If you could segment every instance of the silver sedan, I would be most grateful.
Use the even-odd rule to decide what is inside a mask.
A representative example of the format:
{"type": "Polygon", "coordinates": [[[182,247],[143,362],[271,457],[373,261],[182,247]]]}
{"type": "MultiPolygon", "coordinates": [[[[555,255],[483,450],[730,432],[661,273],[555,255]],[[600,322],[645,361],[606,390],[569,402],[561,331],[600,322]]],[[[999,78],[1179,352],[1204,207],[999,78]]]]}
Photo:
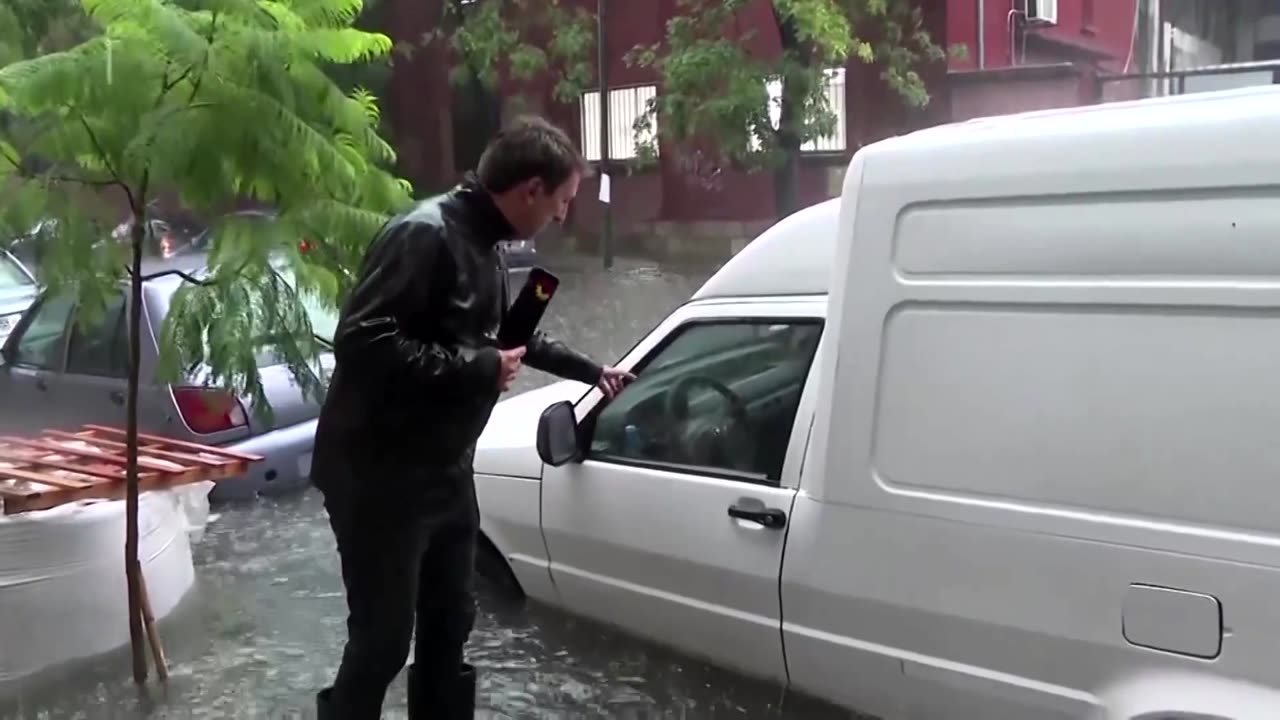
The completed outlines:
{"type": "MultiPolygon", "coordinates": [[[[151,273],[144,282],[139,423],[142,432],[259,454],[267,458],[244,477],[220,482],[209,497],[217,501],[293,491],[309,484],[311,458],[319,403],[301,393],[289,368],[270,352],[257,359],[265,392],[274,414],[269,423],[254,413],[249,399],[200,386],[197,371],[176,384],[161,383],[156,377],[160,331],[175,291],[186,281],[172,273],[151,273]]],[[[16,324],[0,352],[0,434],[26,434],[46,428],[69,429],[90,423],[124,427],[127,366],[126,319],[127,293],[123,284],[119,294],[109,305],[103,321],[88,325],[74,322],[77,310],[74,301],[44,292],[16,324]]],[[[337,319],[332,310],[301,297],[319,337],[331,337],[337,319]]],[[[312,370],[323,379],[333,367],[332,353],[325,352],[312,370]]]]}

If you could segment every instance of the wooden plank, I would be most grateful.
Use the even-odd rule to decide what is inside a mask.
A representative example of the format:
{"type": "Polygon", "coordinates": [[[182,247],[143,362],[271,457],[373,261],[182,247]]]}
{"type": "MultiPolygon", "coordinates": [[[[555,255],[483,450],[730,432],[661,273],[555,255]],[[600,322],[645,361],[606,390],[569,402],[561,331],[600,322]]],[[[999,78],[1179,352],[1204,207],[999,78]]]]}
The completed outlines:
{"type": "MultiPolygon", "coordinates": [[[[102,500],[107,501],[124,499],[126,494],[126,483],[122,482],[99,483],[79,490],[63,490],[26,496],[19,498],[5,498],[4,509],[6,515],[49,509],[71,503],[86,500],[102,500]]],[[[172,488],[188,484],[195,481],[174,479],[163,475],[153,475],[139,481],[139,493],[172,488]]]]}
{"type": "Polygon", "coordinates": [[[18,463],[24,466],[59,469],[101,478],[120,481],[125,479],[125,471],[119,467],[109,466],[78,465],[54,460],[33,458],[30,454],[18,454],[11,452],[7,452],[5,446],[0,446],[0,461],[18,463]]]}
{"type": "MultiPolygon", "coordinates": [[[[249,462],[255,462],[266,459],[262,456],[227,450],[219,447],[202,445],[143,433],[138,433],[139,442],[144,441],[163,445],[167,447],[179,448],[226,457],[249,462]]],[[[118,437],[126,437],[126,430],[107,426],[88,424],[83,426],[85,429],[98,431],[118,437]]]]}
{"type": "MultiPolygon", "coordinates": [[[[100,449],[90,449],[69,447],[61,443],[50,440],[27,440],[19,437],[0,437],[0,448],[5,444],[22,446],[43,450],[48,454],[69,455],[102,461],[106,463],[123,467],[127,467],[127,459],[100,449]]],[[[172,464],[149,459],[141,456],[138,459],[138,467],[165,472],[181,472],[192,469],[185,466],[173,467],[172,464]]]]}
{"type": "Polygon", "coordinates": [[[16,488],[8,487],[0,485],[0,501],[3,501],[7,498],[13,498],[20,501],[25,499],[33,494],[39,494],[40,490],[20,490],[16,488]]]}
{"type": "MultiPolygon", "coordinates": [[[[24,512],[23,508],[35,507],[48,503],[48,493],[36,490],[21,492],[5,488],[0,488],[0,499],[3,503],[6,515],[24,512]]],[[[64,502],[56,501],[44,509],[61,506],[64,502]]]]}
{"type": "MultiPolygon", "coordinates": [[[[155,445],[146,445],[139,448],[139,456],[154,457],[199,464],[212,467],[220,467],[228,463],[228,459],[216,459],[190,454],[161,449],[155,445]]],[[[73,440],[123,453],[127,451],[127,443],[102,438],[95,435],[54,430],[44,430],[45,435],[61,439],[73,440]]]]}
{"type": "Polygon", "coordinates": [[[36,472],[29,470],[4,466],[0,466],[0,478],[8,478],[40,483],[55,488],[78,490],[95,485],[96,483],[44,473],[36,472]]]}
{"type": "MultiPolygon", "coordinates": [[[[15,463],[16,467],[0,466],[0,477],[14,481],[38,483],[51,489],[45,491],[29,487],[23,488],[0,482],[0,498],[6,515],[42,510],[84,500],[117,500],[125,497],[127,490],[125,467],[127,463],[122,454],[124,431],[103,426],[87,425],[77,432],[45,430],[41,437],[33,439],[10,437],[0,438],[0,460],[15,463]],[[68,471],[84,478],[70,478],[52,474],[51,470],[68,471]],[[71,441],[81,443],[80,448],[63,444],[71,441]],[[103,438],[101,434],[107,434],[116,439],[103,438]]],[[[207,480],[216,481],[245,474],[262,457],[149,435],[141,434],[139,452],[140,492],[165,489],[207,480]],[[169,457],[181,463],[162,462],[169,457]]]]}

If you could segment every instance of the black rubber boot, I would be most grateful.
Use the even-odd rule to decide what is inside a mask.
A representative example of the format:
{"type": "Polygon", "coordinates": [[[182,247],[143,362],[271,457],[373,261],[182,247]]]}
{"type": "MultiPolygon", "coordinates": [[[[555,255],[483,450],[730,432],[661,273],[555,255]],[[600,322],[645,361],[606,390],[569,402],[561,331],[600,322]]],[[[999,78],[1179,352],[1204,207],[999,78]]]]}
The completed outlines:
{"type": "Polygon", "coordinates": [[[472,665],[464,663],[457,675],[447,678],[433,677],[419,670],[416,665],[409,668],[408,687],[408,707],[410,720],[473,720],[475,714],[476,670],[472,665]]]}
{"type": "Polygon", "coordinates": [[[317,693],[316,699],[317,711],[317,720],[338,720],[338,714],[331,701],[332,688],[326,688],[317,693]]]}

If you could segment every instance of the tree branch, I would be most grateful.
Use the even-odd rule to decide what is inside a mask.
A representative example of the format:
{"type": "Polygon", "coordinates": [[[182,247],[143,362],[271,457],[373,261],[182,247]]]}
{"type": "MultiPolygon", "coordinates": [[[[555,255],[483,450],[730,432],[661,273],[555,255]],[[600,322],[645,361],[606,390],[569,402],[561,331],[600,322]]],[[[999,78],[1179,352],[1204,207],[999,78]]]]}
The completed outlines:
{"type": "MultiPolygon", "coordinates": [[[[185,281],[198,286],[213,286],[215,281],[198,278],[184,271],[171,269],[143,276],[143,280],[148,280],[169,275],[174,275],[179,277],[185,281]]],[[[129,268],[127,273],[132,275],[132,268],[129,268]]]]}
{"type": "Polygon", "coordinates": [[[131,207],[136,207],[136,202],[133,192],[113,166],[109,157],[83,113],[79,113],[79,118],[96,152],[102,160],[112,178],[111,184],[115,184],[125,192],[131,207]]]}
{"type": "Polygon", "coordinates": [[[150,179],[150,167],[144,169],[139,187],[139,191],[138,198],[141,204],[135,208],[135,215],[137,220],[145,220],[146,205],[145,200],[149,189],[150,179]]]}
{"type": "MultiPolygon", "coordinates": [[[[54,182],[71,183],[89,187],[100,187],[123,186],[114,179],[92,179],[65,175],[45,174],[40,176],[54,182]]],[[[38,176],[27,176],[33,179],[38,176]]]]}
{"type": "Polygon", "coordinates": [[[10,157],[8,153],[0,153],[0,156],[3,156],[6,161],[21,175],[23,168],[20,162],[14,158],[10,157]]]}
{"type": "Polygon", "coordinates": [[[168,79],[167,70],[162,86],[161,95],[162,99],[166,94],[191,75],[193,68],[188,66],[184,71],[172,80],[168,79]]]}
{"type": "Polygon", "coordinates": [[[208,47],[202,60],[200,73],[193,84],[191,92],[187,100],[188,104],[192,103],[200,90],[203,80],[208,71],[209,59],[211,55],[218,19],[218,11],[214,10],[211,17],[210,27],[206,39],[208,47]]]}
{"type": "Polygon", "coordinates": [[[165,119],[184,112],[215,107],[219,104],[215,102],[199,102],[183,106],[172,108],[166,111],[162,118],[165,119]]]}
{"type": "Polygon", "coordinates": [[[15,170],[18,177],[30,180],[41,178],[55,182],[72,183],[92,187],[109,187],[117,184],[116,179],[95,179],[51,173],[39,173],[29,171],[20,160],[12,157],[7,153],[0,153],[1,157],[15,170]]]}
{"type": "MultiPolygon", "coordinates": [[[[145,199],[149,189],[150,175],[149,164],[143,171],[138,193],[136,197],[125,187],[131,207],[137,219],[142,220],[145,210],[145,199]]],[[[167,63],[162,80],[161,89],[154,103],[153,111],[159,110],[169,92],[184,80],[190,76],[194,68],[190,65],[181,73],[171,80],[168,75],[170,67],[167,63]]],[[[191,101],[198,91],[200,82],[204,75],[203,69],[201,74],[193,85],[192,93],[188,100],[187,107],[191,107],[191,101]]],[[[217,16],[216,10],[212,17],[212,22],[208,40],[211,47],[213,32],[213,26],[216,26],[217,16]]],[[[208,57],[211,50],[207,48],[203,64],[207,68],[208,57]]],[[[148,142],[148,148],[152,143],[148,142]]]]}

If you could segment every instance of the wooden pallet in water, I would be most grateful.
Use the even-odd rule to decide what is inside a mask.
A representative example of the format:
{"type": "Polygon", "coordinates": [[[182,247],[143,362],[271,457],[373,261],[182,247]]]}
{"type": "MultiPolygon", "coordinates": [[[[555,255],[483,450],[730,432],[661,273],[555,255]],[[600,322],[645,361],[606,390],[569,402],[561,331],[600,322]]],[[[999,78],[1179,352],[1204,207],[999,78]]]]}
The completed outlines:
{"type": "MultiPolygon", "coordinates": [[[[49,509],[73,502],[92,499],[113,500],[124,498],[126,493],[126,433],[123,429],[97,425],[85,425],[75,431],[46,430],[34,439],[0,435],[0,500],[6,515],[49,509]]],[[[262,460],[260,456],[226,450],[221,448],[138,433],[139,492],[170,488],[203,481],[217,481],[245,474],[252,463],[262,460]]]]}

